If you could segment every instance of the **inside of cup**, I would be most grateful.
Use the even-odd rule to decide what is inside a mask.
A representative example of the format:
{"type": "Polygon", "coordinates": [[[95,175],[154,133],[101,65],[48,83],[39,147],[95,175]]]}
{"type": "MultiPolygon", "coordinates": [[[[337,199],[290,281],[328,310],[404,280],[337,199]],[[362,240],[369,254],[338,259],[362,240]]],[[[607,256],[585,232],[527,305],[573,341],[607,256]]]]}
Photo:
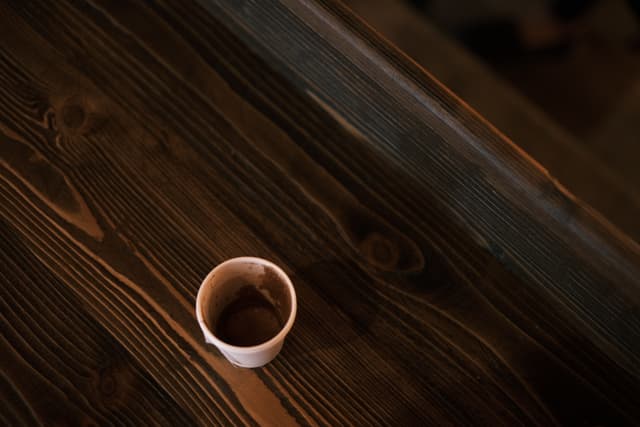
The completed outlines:
{"type": "MultiPolygon", "coordinates": [[[[236,342],[229,342],[224,332],[228,330],[225,320],[233,317],[232,311],[239,307],[240,311],[246,303],[253,304],[246,313],[254,319],[247,318],[247,324],[236,324],[243,319],[236,316],[233,328],[236,334],[244,328],[254,328],[267,327],[263,324],[253,325],[248,323],[257,321],[261,305],[270,305],[271,313],[276,315],[279,325],[271,325],[274,337],[285,325],[291,313],[292,304],[290,292],[285,276],[279,271],[268,265],[255,262],[245,261],[225,264],[219,267],[206,285],[205,292],[202,298],[202,304],[203,318],[208,329],[220,340],[232,345],[243,346],[260,344],[256,343],[250,344],[241,340],[236,342]]],[[[273,317],[265,318],[265,322],[274,322],[273,317]]]]}

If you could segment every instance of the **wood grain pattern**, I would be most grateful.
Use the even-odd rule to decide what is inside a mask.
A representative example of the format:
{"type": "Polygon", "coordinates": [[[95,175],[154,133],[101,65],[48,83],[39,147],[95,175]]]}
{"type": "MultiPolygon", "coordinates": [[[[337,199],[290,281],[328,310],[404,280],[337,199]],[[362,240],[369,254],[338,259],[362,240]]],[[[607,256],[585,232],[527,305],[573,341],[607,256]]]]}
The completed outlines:
{"type": "Polygon", "coordinates": [[[249,2],[185,1],[112,2],[95,0],[70,2],[8,1],[0,4],[0,191],[3,351],[2,424],[64,423],[105,424],[295,425],[532,424],[634,425],[640,420],[640,252],[639,247],[568,194],[553,178],[433,79],[380,39],[338,3],[327,1],[294,0],[249,2]],[[271,258],[291,275],[299,295],[299,317],[281,355],[264,369],[234,369],[212,348],[205,346],[192,311],[200,280],[218,261],[247,254],[271,258]]]}
{"type": "MultiPolygon", "coordinates": [[[[409,1],[367,0],[348,0],[344,2],[373,27],[475,109],[542,165],[577,197],[586,202],[637,242],[640,241],[640,195],[637,190],[640,177],[634,178],[634,172],[640,172],[635,166],[636,156],[618,153],[633,153],[632,145],[636,142],[637,134],[629,124],[622,126],[624,115],[608,124],[608,129],[590,140],[603,139],[602,148],[599,153],[597,145],[575,138],[495,71],[450,37],[443,33],[423,13],[417,13],[409,1]],[[626,138],[630,145],[624,146],[626,138]],[[592,154],[594,149],[599,155],[592,154]]],[[[640,99],[632,90],[626,97],[630,99],[640,99]]],[[[629,119],[635,120],[637,114],[629,114],[629,119]]],[[[638,110],[629,109],[630,113],[638,110]]]]}

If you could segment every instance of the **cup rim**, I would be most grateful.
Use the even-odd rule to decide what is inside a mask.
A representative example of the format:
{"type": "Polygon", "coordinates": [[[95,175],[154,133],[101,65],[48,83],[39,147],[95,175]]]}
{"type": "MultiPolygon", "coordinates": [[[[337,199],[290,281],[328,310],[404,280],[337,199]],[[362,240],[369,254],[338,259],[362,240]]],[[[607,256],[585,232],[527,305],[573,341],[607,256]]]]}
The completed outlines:
{"type": "Polygon", "coordinates": [[[199,288],[196,300],[196,314],[198,322],[204,334],[207,341],[228,352],[244,354],[255,353],[269,348],[284,339],[292,327],[297,313],[297,298],[295,289],[288,275],[277,265],[270,261],[258,257],[244,256],[227,259],[219,264],[209,272],[202,282],[199,288]],[[229,344],[219,339],[209,328],[204,319],[202,300],[205,290],[215,275],[217,271],[231,264],[237,263],[250,263],[263,265],[274,269],[278,275],[282,278],[288,289],[291,300],[291,311],[285,324],[277,334],[267,341],[254,346],[237,346],[229,344]]]}

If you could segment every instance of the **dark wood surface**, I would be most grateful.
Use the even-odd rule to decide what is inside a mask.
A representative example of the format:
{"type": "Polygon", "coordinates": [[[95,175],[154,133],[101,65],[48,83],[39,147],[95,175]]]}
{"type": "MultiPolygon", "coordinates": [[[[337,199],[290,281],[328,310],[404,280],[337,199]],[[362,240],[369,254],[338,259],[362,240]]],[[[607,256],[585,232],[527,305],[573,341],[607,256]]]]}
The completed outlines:
{"type": "MultiPolygon", "coordinates": [[[[590,205],[637,242],[640,241],[640,169],[636,165],[639,154],[636,150],[640,124],[637,119],[640,112],[640,82],[635,90],[627,90],[622,98],[619,89],[629,84],[629,77],[640,77],[634,70],[640,68],[640,54],[630,62],[638,66],[622,66],[620,59],[633,54],[614,50],[617,63],[604,60],[595,73],[587,63],[596,55],[612,54],[610,47],[602,51],[588,47],[591,56],[579,53],[546,62],[543,57],[532,61],[522,58],[497,64],[497,69],[492,68],[439,29],[422,13],[417,13],[411,2],[382,0],[346,0],[345,3],[370,25],[426,69],[537,161],[576,196],[590,205]],[[593,130],[598,121],[592,119],[595,112],[587,110],[596,106],[600,117],[609,106],[607,102],[594,101],[597,96],[602,96],[610,102],[617,98],[620,105],[599,131],[593,130]],[[566,130],[567,121],[557,122],[561,116],[568,116],[574,124],[582,119],[581,139],[566,130]],[[574,96],[557,89],[563,79],[572,82],[574,96]],[[532,93],[532,87],[541,92],[541,85],[547,84],[546,93],[536,93],[529,98],[518,90],[532,82],[524,93],[532,93]],[[567,103],[577,107],[558,115],[549,116],[547,112],[570,108],[567,103]],[[617,69],[625,76],[614,81],[618,76],[611,76],[617,69]],[[543,101],[544,111],[534,103],[535,99],[543,101]],[[580,79],[572,78],[570,73],[581,73],[580,79]],[[516,80],[505,80],[510,73],[516,80]],[[585,96],[575,96],[580,89],[585,96]],[[588,90],[587,80],[594,89],[588,90]]],[[[599,2],[604,8],[607,2],[599,2]]]]}
{"type": "Polygon", "coordinates": [[[441,425],[632,425],[640,423],[640,251],[637,245],[580,202],[493,127],[337,3],[317,0],[250,1],[46,2],[16,0],[0,2],[0,280],[2,336],[0,425],[200,424],[441,425]],[[279,264],[291,275],[299,296],[298,318],[280,356],[264,369],[233,369],[201,336],[193,311],[199,281],[220,261],[238,255],[262,256],[279,264]]]}

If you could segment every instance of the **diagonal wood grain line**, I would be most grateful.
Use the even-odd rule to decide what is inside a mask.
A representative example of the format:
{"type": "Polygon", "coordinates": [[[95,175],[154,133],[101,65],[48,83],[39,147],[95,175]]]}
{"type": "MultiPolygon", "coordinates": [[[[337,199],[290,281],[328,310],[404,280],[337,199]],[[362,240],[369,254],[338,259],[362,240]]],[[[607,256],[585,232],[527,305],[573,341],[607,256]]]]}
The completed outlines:
{"type": "MultiPolygon", "coordinates": [[[[143,333],[139,330],[139,326],[126,326],[126,323],[120,323],[120,327],[127,331],[130,337],[137,337],[138,340],[146,341],[146,346],[153,345],[153,342],[142,338],[141,337],[153,336],[153,333],[143,333]],[[133,331],[139,331],[139,334],[133,331]]],[[[131,314],[125,317],[122,306],[116,305],[112,302],[109,302],[110,307],[107,311],[111,316],[115,316],[116,318],[127,319],[134,319],[138,316],[131,314]]],[[[145,360],[145,365],[153,370],[155,366],[162,366],[171,365],[166,358],[157,358],[161,354],[170,354],[172,353],[161,352],[156,355],[151,356],[156,358],[155,360],[145,360]]],[[[108,298],[100,298],[104,301],[112,301],[112,299],[107,297],[108,298]]],[[[69,280],[71,276],[62,276],[64,279],[69,280]]],[[[189,387],[189,380],[183,386],[189,387]]],[[[62,268],[62,265],[58,260],[57,265],[62,268]]],[[[97,295],[102,295],[99,290],[97,295]]],[[[91,295],[91,297],[96,298],[96,296],[91,295]]],[[[54,249],[57,245],[53,245],[54,249]]],[[[92,280],[96,280],[95,276],[92,280]]],[[[139,311],[140,307],[136,307],[139,311]]],[[[77,274],[80,271],[76,270],[77,274]]],[[[121,303],[124,300],[120,299],[121,303]]],[[[195,390],[190,393],[191,395],[195,390]]],[[[35,239],[39,239],[36,236],[35,239]]]]}
{"type": "MultiPolygon", "coordinates": [[[[185,414],[178,411],[167,402],[167,398],[146,375],[140,373],[140,367],[131,363],[129,355],[78,306],[78,302],[46,269],[29,251],[20,251],[20,255],[16,256],[17,250],[25,246],[3,221],[0,232],[3,238],[0,250],[3,261],[3,272],[10,277],[4,276],[17,286],[2,289],[2,302],[11,305],[1,311],[13,321],[7,328],[3,328],[4,333],[15,330],[17,334],[8,340],[15,342],[23,340],[33,350],[22,353],[22,357],[29,360],[32,367],[36,369],[40,366],[40,372],[53,384],[65,384],[61,390],[87,411],[96,414],[93,408],[101,413],[101,425],[106,423],[106,416],[112,416],[118,413],[130,421],[168,425],[171,419],[189,422],[185,414]],[[9,315],[14,310],[20,310],[20,316],[9,315]],[[45,364],[51,367],[46,374],[42,368],[45,364]],[[44,363],[34,363],[34,359],[40,359],[44,363]],[[68,382],[58,380],[63,376],[68,382]]],[[[44,409],[51,416],[50,410],[65,419],[74,413],[64,413],[64,408],[47,394],[43,395],[39,409],[44,409]]],[[[14,382],[25,386],[25,378],[17,378],[8,371],[14,382]]],[[[46,416],[40,421],[51,422],[46,416]]]]}

